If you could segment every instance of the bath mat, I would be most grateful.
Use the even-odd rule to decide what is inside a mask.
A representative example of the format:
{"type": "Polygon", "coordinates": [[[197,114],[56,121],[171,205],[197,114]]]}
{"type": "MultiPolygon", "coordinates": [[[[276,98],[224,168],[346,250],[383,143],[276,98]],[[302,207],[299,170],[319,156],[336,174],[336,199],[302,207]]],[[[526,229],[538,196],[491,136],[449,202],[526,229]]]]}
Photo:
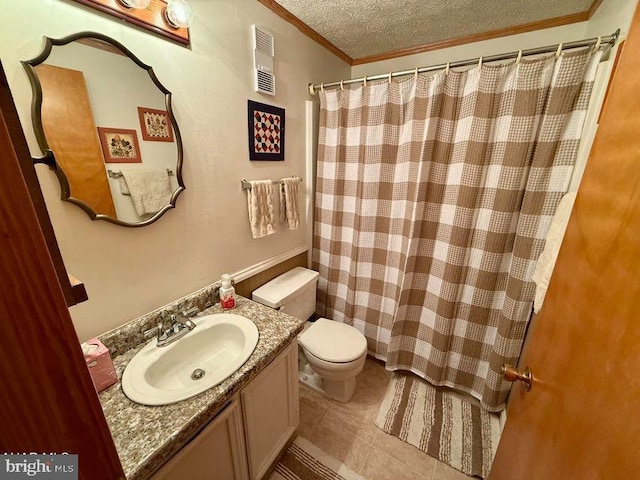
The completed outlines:
{"type": "Polygon", "coordinates": [[[275,470],[269,478],[269,480],[366,480],[351,470],[342,463],[324,452],[304,438],[298,436],[285,452],[277,464],[275,470]]]}
{"type": "Polygon", "coordinates": [[[499,416],[485,411],[478,406],[463,400],[450,393],[437,389],[415,375],[408,373],[394,373],[384,397],[375,425],[387,433],[395,436],[437,459],[470,476],[485,478],[490,469],[500,435],[499,416]]]}

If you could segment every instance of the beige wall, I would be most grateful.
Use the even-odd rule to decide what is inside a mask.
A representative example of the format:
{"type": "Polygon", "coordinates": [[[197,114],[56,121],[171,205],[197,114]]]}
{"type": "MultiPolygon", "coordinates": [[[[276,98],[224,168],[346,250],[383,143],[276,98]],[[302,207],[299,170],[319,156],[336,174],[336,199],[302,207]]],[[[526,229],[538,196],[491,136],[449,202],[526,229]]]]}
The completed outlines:
{"type": "Polygon", "coordinates": [[[628,32],[629,28],[638,0],[604,0],[592,18],[589,20],[586,33],[586,37],[593,37],[610,33],[617,28],[621,28],[621,36],[624,38],[628,32]]]}
{"type": "Polygon", "coordinates": [[[450,61],[610,33],[618,27],[626,32],[637,0],[605,0],[595,16],[588,22],[475,43],[351,68],[253,0],[190,0],[195,12],[191,49],[181,47],[67,0],[21,0],[3,5],[3,21],[0,27],[0,53],[33,154],[39,154],[32,132],[29,108],[31,97],[30,87],[19,61],[34,57],[40,50],[42,35],[60,37],[86,29],[110,35],[126,45],[145,62],[152,65],[161,81],[174,93],[174,108],[183,136],[185,152],[184,178],[187,188],[174,209],[152,226],[132,230],[101,222],[91,222],[81,210],[59,201],[59,188],[51,171],[39,165],[38,173],[68,271],[85,281],[90,300],[70,309],[81,341],[96,335],[218,280],[221,272],[237,272],[307,245],[309,228],[305,220],[297,232],[282,231],[264,239],[252,240],[246,218],[246,199],[239,187],[240,178],[277,178],[294,174],[305,177],[305,100],[309,99],[306,89],[307,82],[319,83],[450,61]],[[247,161],[246,98],[287,108],[287,161],[280,163],[247,161]],[[250,25],[256,23],[275,34],[277,91],[276,98],[253,93],[250,25]]]}
{"type": "Polygon", "coordinates": [[[611,34],[619,27],[624,35],[628,30],[634,10],[638,0],[604,0],[592,18],[587,22],[583,22],[473,43],[414,55],[356,66],[352,67],[351,78],[357,78],[366,75],[373,75],[393,71],[412,69],[418,66],[427,66],[491,55],[523,49],[534,48],[540,46],[611,34]]]}
{"type": "Polygon", "coordinates": [[[280,228],[276,234],[263,239],[253,240],[249,230],[245,195],[240,188],[240,179],[278,178],[294,174],[305,177],[305,102],[308,98],[306,83],[350,76],[350,67],[254,0],[190,0],[195,12],[191,49],[176,45],[68,0],[21,0],[3,5],[0,33],[0,54],[32,152],[39,153],[32,131],[30,113],[31,90],[19,61],[34,57],[41,49],[41,35],[60,37],[83,30],[92,30],[111,36],[124,44],[146,63],[153,65],[157,76],[174,95],[174,109],[183,137],[185,154],[184,179],[187,189],[178,200],[177,207],[151,226],[133,229],[92,221],[80,210],[59,200],[59,190],[54,174],[45,167],[38,166],[38,173],[63,256],[69,271],[85,282],[90,300],[70,309],[80,339],[84,340],[112,328],[216,281],[222,273],[239,271],[305,245],[307,241],[307,225],[304,219],[299,230],[291,232],[280,228]],[[247,98],[286,108],[286,160],[282,162],[249,162],[247,149],[246,104],[247,98]],[[260,25],[275,34],[277,94],[274,98],[253,92],[251,24],[260,25]]]}
{"type": "Polygon", "coordinates": [[[352,78],[414,68],[424,66],[434,65],[508,52],[520,49],[527,49],[560,42],[565,42],[585,38],[587,27],[587,21],[564,26],[482,41],[393,59],[356,66],[352,67],[352,78]]]}

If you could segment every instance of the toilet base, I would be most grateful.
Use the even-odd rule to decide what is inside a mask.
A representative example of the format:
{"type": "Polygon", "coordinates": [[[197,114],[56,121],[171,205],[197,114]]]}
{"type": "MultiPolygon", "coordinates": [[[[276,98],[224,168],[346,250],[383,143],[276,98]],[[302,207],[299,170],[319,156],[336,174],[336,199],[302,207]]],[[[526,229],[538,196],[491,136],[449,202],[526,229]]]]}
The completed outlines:
{"type": "Polygon", "coordinates": [[[356,384],[356,377],[352,377],[345,380],[333,381],[322,377],[312,369],[303,354],[298,357],[300,358],[298,375],[299,381],[311,389],[329,398],[346,404],[352,397],[355,392],[356,384]]]}

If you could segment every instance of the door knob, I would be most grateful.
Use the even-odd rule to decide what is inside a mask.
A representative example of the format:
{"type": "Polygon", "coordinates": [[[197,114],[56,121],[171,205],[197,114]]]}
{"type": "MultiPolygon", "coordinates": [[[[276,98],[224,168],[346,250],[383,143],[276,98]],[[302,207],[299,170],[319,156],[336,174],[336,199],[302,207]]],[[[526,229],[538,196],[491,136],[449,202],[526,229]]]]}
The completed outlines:
{"type": "Polygon", "coordinates": [[[503,364],[501,371],[503,377],[506,381],[513,382],[520,381],[525,391],[530,391],[532,387],[533,376],[530,369],[527,366],[523,372],[518,371],[514,366],[507,364],[503,364]]]}

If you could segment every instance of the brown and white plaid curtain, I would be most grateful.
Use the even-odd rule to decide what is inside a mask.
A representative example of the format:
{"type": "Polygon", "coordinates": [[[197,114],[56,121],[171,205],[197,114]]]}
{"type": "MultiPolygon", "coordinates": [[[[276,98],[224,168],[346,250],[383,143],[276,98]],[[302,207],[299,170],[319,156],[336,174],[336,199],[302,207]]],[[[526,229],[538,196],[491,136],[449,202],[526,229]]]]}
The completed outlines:
{"type": "Polygon", "coordinates": [[[600,53],[586,49],[555,56],[473,68],[467,71],[420,75],[400,81],[386,81],[320,93],[321,104],[314,232],[313,267],[319,271],[318,314],[352,325],[365,334],[371,354],[386,361],[389,369],[410,370],[437,385],[449,386],[473,394],[491,412],[502,409],[510,385],[501,380],[500,367],[505,362],[515,362],[519,356],[535,293],[531,277],[554,212],[570,181],[600,53]]]}

